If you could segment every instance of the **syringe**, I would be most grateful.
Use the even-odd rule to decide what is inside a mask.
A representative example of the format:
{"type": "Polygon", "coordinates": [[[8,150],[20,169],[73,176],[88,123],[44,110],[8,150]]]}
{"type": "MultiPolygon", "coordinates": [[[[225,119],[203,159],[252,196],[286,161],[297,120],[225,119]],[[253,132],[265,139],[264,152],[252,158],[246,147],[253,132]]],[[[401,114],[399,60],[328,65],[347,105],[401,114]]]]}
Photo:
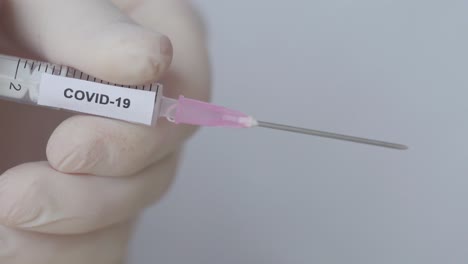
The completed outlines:
{"type": "Polygon", "coordinates": [[[181,96],[177,99],[170,98],[163,95],[163,86],[159,83],[134,86],[116,84],[101,80],[68,66],[9,56],[0,54],[0,99],[8,100],[20,103],[99,116],[152,126],[157,123],[158,118],[163,117],[176,124],[187,124],[201,126],[210,126],[239,128],[262,127],[360,143],[403,150],[408,148],[404,145],[369,139],[321,131],[295,127],[260,121],[241,112],[205,102],[191,99],[181,96]]]}

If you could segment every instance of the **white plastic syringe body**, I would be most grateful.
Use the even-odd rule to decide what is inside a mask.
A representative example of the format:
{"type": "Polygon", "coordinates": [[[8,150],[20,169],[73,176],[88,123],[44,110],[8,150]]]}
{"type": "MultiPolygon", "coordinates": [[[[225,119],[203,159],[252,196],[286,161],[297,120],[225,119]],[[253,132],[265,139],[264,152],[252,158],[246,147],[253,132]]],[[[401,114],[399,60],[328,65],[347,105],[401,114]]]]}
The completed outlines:
{"type": "MultiPolygon", "coordinates": [[[[40,85],[44,75],[49,75],[90,82],[95,86],[102,85],[102,87],[109,86],[107,87],[128,88],[140,92],[140,96],[153,95],[154,99],[151,116],[151,121],[148,122],[148,117],[144,123],[139,120],[127,120],[127,121],[149,125],[154,125],[160,116],[165,116],[173,105],[178,101],[163,96],[163,86],[159,83],[155,83],[144,85],[122,85],[101,80],[73,68],[61,65],[45,62],[4,55],[0,54],[0,99],[26,104],[57,109],[63,109],[71,112],[93,114],[99,115],[99,111],[92,112],[88,112],[84,109],[77,110],[72,108],[66,109],[57,106],[40,104],[39,100],[40,90],[40,85]]],[[[119,112],[117,104],[122,104],[120,110],[121,112],[124,106],[122,99],[117,98],[117,102],[110,101],[117,109],[107,111],[119,112]]],[[[98,102],[98,94],[95,101],[98,102]]],[[[124,120],[126,118],[117,118],[124,120]]]]}

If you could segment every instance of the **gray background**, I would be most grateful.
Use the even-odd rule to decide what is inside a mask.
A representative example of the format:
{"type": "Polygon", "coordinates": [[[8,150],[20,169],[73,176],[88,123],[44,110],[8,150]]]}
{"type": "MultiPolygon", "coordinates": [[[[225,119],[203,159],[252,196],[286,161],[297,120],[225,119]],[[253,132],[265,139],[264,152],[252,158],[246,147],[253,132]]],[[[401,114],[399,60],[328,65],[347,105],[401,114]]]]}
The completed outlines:
{"type": "Polygon", "coordinates": [[[409,144],[411,150],[404,152],[262,129],[243,130],[203,129],[190,142],[178,177],[171,191],[161,203],[148,210],[135,238],[131,255],[132,263],[196,264],[217,263],[399,263],[468,263],[468,103],[468,28],[468,1],[388,0],[297,0],[293,1],[251,0],[225,1],[197,0],[198,5],[208,24],[214,72],[214,102],[237,108],[263,119],[409,144]]]}

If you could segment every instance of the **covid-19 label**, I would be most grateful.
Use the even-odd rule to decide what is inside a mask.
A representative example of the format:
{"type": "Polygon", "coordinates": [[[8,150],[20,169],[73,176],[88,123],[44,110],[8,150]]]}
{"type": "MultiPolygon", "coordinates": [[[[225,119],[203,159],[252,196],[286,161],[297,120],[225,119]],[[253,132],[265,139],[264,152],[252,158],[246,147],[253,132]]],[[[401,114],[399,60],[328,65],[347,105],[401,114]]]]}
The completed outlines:
{"type": "Polygon", "coordinates": [[[150,125],[152,124],[153,114],[157,95],[157,91],[149,91],[126,88],[94,82],[48,74],[43,74],[40,81],[38,104],[45,106],[69,110],[94,115],[101,116],[150,125]]]}

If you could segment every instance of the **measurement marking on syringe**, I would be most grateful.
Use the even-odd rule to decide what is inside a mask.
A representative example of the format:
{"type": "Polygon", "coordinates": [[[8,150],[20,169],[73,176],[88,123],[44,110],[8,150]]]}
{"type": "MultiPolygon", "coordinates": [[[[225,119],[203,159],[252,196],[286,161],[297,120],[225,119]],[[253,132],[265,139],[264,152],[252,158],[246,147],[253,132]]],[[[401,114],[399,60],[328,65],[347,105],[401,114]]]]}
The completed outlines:
{"type": "Polygon", "coordinates": [[[40,63],[38,69],[38,73],[41,69],[42,63],[40,63]]]}
{"type": "Polygon", "coordinates": [[[49,69],[49,65],[47,63],[46,66],[45,72],[47,73],[48,67],[49,69]]]}
{"type": "Polygon", "coordinates": [[[27,64],[27,60],[25,60],[24,65],[24,70],[26,68],[27,64]]]}
{"type": "Polygon", "coordinates": [[[17,65],[15,73],[15,76],[14,78],[16,81],[19,66],[21,61],[21,59],[19,59],[17,65]]]}

